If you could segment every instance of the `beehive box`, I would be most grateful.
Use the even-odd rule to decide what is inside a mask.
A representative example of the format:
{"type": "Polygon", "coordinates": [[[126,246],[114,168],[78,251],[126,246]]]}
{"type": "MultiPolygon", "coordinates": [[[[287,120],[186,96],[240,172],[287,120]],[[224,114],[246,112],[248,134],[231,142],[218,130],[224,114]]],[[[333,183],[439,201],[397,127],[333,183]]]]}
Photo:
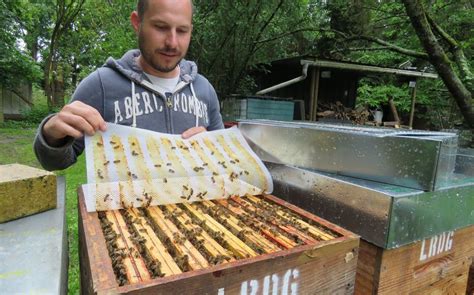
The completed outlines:
{"type": "Polygon", "coordinates": [[[455,231],[446,232],[418,242],[394,249],[382,249],[361,239],[356,279],[355,294],[461,294],[466,294],[469,272],[474,254],[474,225],[455,231]]]}
{"type": "Polygon", "coordinates": [[[168,205],[155,207],[88,213],[84,204],[83,193],[79,189],[81,286],[84,294],[106,294],[115,293],[138,294],[256,294],[290,294],[353,294],[359,240],[357,236],[347,231],[271,195],[238,198],[168,205]]]}
{"type": "Polygon", "coordinates": [[[56,177],[53,173],[23,165],[17,164],[11,164],[7,165],[0,165],[0,223],[6,222],[15,219],[41,212],[51,209],[56,208],[57,204],[56,191],[56,177]]]}

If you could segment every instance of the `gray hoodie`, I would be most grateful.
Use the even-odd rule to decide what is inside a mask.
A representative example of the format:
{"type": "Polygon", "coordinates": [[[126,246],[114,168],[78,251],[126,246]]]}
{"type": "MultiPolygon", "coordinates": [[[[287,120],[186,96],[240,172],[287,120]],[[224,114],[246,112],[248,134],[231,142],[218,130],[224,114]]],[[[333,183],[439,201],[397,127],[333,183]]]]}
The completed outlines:
{"type": "MultiPolygon", "coordinates": [[[[193,62],[184,60],[180,61],[180,80],[174,93],[167,93],[166,97],[160,94],[146,76],[136,61],[140,54],[139,50],[131,50],[118,60],[109,58],[105,65],[92,73],[81,82],[74,93],[71,101],[79,100],[96,108],[107,122],[136,127],[165,133],[180,134],[193,126],[203,126],[209,131],[224,128],[220,113],[218,99],[214,89],[207,79],[197,73],[197,65],[193,62]]],[[[84,142],[83,138],[76,140],[70,137],[62,147],[52,147],[47,144],[41,132],[44,124],[50,117],[49,115],[40,125],[34,143],[34,151],[39,161],[45,169],[52,170],[64,169],[73,164],[84,149],[84,142]]]]}

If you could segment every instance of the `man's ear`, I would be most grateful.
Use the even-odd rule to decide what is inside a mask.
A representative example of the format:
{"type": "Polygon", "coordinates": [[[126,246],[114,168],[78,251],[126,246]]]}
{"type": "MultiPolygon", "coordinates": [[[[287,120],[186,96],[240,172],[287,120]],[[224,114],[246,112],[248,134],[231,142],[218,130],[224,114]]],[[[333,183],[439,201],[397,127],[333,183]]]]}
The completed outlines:
{"type": "Polygon", "coordinates": [[[140,20],[137,11],[133,11],[131,14],[130,19],[132,25],[136,33],[138,33],[140,25],[140,20]]]}

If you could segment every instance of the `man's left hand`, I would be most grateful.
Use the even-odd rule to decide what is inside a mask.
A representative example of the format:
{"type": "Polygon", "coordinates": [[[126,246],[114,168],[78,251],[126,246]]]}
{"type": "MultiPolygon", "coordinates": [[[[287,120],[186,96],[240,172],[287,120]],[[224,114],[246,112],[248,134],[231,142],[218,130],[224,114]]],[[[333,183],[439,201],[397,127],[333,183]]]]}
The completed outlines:
{"type": "Polygon", "coordinates": [[[207,131],[204,127],[200,126],[196,127],[193,127],[183,132],[181,136],[182,136],[183,139],[187,139],[199,133],[207,131]]]}

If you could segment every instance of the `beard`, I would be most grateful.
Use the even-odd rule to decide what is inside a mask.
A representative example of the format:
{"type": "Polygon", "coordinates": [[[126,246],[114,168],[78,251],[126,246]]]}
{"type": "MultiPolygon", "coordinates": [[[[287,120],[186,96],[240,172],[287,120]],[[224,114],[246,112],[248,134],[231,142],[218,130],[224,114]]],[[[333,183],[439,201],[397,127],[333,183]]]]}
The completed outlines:
{"type": "Polygon", "coordinates": [[[183,58],[183,55],[176,49],[165,46],[166,47],[154,49],[147,46],[144,36],[140,32],[139,37],[139,48],[142,56],[145,62],[152,67],[157,71],[165,73],[168,73],[173,71],[183,58]],[[177,55],[180,56],[175,63],[171,64],[165,64],[164,62],[160,61],[159,56],[161,53],[177,55]]]}

